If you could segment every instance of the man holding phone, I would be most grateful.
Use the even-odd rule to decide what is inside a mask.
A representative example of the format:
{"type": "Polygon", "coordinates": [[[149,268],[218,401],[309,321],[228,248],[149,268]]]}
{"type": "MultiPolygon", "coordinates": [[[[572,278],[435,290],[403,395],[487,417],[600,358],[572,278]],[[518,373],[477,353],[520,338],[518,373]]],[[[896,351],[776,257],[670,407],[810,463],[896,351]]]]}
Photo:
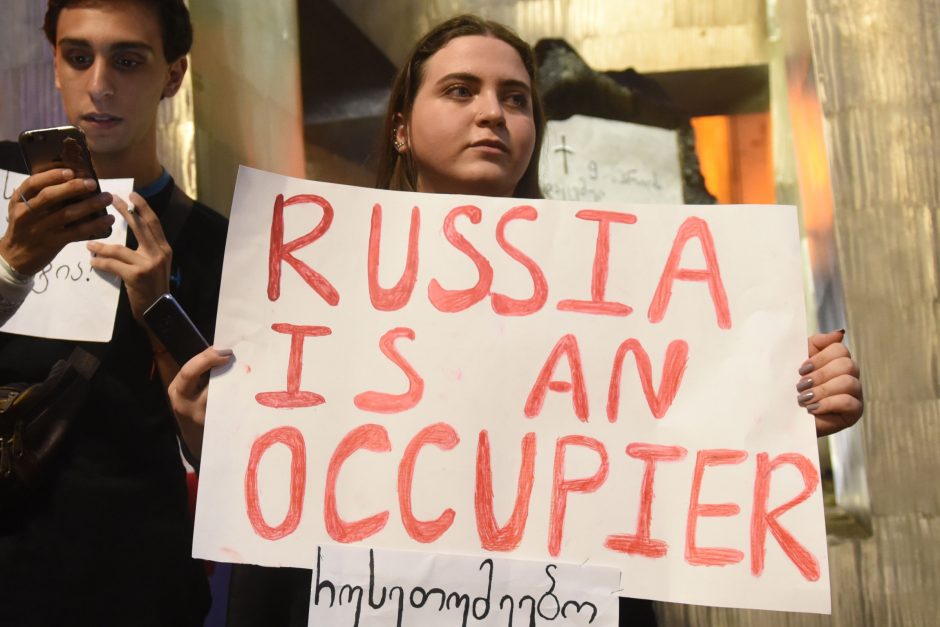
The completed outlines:
{"type": "MultiPolygon", "coordinates": [[[[213,333],[226,229],[225,219],[181,193],[160,164],[156,151],[156,118],[159,101],[175,94],[184,78],[193,33],[184,0],[49,0],[43,29],[54,49],[55,77],[69,122],[83,130],[98,177],[135,179],[131,211],[123,200],[100,194],[75,202],[93,188],[94,181],[77,178],[73,171],[58,169],[30,176],[10,200],[8,230],[0,242],[0,283],[27,285],[31,275],[45,266],[66,243],[97,237],[110,227],[111,217],[80,221],[112,203],[129,223],[127,246],[88,242],[93,268],[119,276],[123,283],[112,341],[100,352],[101,361],[49,481],[14,508],[0,504],[0,624],[34,625],[83,624],[112,625],[201,625],[210,601],[201,565],[191,559],[192,524],[188,515],[185,473],[180,460],[173,415],[168,407],[165,389],[179,367],[143,323],[142,314],[161,295],[171,291],[207,338],[213,333]]],[[[0,333],[0,381],[42,381],[56,360],[67,359],[76,343],[0,333]]],[[[23,170],[22,159],[15,144],[0,141],[0,169],[23,170]]]]}
{"type": "MultiPolygon", "coordinates": [[[[32,176],[13,194],[9,209],[9,227],[0,242],[0,326],[10,317],[29,294],[33,284],[33,276],[54,258],[66,244],[91,238],[108,230],[115,219],[108,214],[91,221],[82,220],[105,209],[112,202],[109,194],[78,200],[98,188],[94,179],[76,178],[73,169],[57,169],[32,176]]],[[[0,146],[0,163],[5,169],[16,170],[17,160],[22,162],[17,145],[4,141],[0,146]]]]}

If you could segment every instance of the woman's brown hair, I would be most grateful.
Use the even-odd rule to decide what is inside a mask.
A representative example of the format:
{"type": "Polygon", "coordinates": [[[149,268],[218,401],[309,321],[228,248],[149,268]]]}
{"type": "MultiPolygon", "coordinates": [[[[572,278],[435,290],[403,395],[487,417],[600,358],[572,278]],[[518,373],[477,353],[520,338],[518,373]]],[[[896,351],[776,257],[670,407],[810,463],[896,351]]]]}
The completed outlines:
{"type": "Polygon", "coordinates": [[[423,79],[423,69],[427,60],[451,41],[459,37],[478,35],[494,37],[512,46],[518,53],[529,76],[532,92],[532,105],[536,139],[531,159],[512,195],[522,198],[542,198],[538,178],[539,160],[545,125],[544,113],[537,89],[535,56],[531,47],[509,28],[501,24],[468,14],[451,18],[429,31],[416,45],[396,77],[390,93],[379,150],[376,187],[382,189],[416,191],[416,173],[410,151],[400,154],[395,148],[393,139],[396,129],[396,115],[400,114],[408,119],[415,97],[423,79]]]}

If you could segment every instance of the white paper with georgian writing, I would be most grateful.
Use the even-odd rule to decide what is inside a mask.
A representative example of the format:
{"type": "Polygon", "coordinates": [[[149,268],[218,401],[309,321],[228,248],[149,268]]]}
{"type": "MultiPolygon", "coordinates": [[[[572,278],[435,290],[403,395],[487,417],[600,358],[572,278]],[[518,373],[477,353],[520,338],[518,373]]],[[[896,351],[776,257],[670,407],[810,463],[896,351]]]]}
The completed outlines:
{"type": "Polygon", "coordinates": [[[412,551],[375,550],[345,545],[317,547],[311,582],[311,598],[308,622],[310,627],[367,625],[373,627],[405,625],[412,627],[438,627],[442,625],[493,626],[563,625],[567,626],[614,627],[618,625],[618,591],[620,587],[620,572],[612,567],[449,555],[412,551]]]}
{"type": "MultiPolygon", "coordinates": [[[[109,342],[112,336],[121,282],[112,275],[95,271],[90,266],[91,253],[87,250],[85,242],[74,242],[65,246],[52,262],[35,276],[32,291],[14,315],[0,328],[1,332],[55,339],[96,342],[109,342]]],[[[133,188],[133,179],[103,179],[99,183],[102,190],[127,199],[133,188]]],[[[116,219],[110,237],[98,241],[109,244],[125,244],[127,229],[126,222],[112,205],[107,209],[116,219]]],[[[14,191],[25,179],[27,175],[0,170],[4,203],[8,202],[14,191]]],[[[0,238],[7,230],[7,219],[0,221],[0,238]]]]}
{"type": "Polygon", "coordinates": [[[587,202],[618,202],[625,199],[635,203],[659,203],[680,204],[683,198],[682,181],[680,170],[678,135],[676,131],[637,124],[579,115],[575,115],[565,120],[552,120],[547,123],[540,161],[540,182],[546,198],[587,202]]]}
{"type": "Polygon", "coordinates": [[[792,206],[642,206],[398,193],[304,181],[241,168],[234,196],[215,343],[235,350],[236,362],[211,379],[193,553],[211,560],[308,567],[315,545],[354,541],[357,546],[614,566],[622,570],[622,595],[709,605],[829,612],[826,541],[813,419],[796,404],[794,387],[806,353],[797,218],[792,206]],[[416,280],[407,304],[377,312],[370,296],[367,252],[378,206],[381,210],[378,285],[390,290],[403,274],[411,216],[420,215],[416,280]],[[463,238],[489,262],[493,279],[478,301],[455,313],[444,313],[430,302],[429,284],[453,291],[473,287],[480,279],[476,264],[453,244],[463,238]],[[413,371],[413,407],[392,413],[369,411],[370,392],[402,395],[410,388],[406,370],[380,351],[380,339],[399,328],[388,354],[413,371]],[[539,271],[547,287],[543,304],[528,315],[497,314],[492,303],[531,299],[539,271]],[[564,301],[589,301],[629,305],[630,315],[600,315],[569,310],[564,301]],[[335,291],[339,302],[333,307],[297,271],[315,270],[335,291]],[[322,394],[324,404],[289,409],[270,405],[289,388],[303,402],[322,394]],[[468,204],[481,210],[478,224],[465,215],[454,219],[450,242],[444,233],[445,216],[468,204]],[[648,354],[649,401],[641,384],[639,353],[648,354]],[[592,267],[609,256],[606,281],[599,271],[592,291],[592,267]],[[610,218],[606,255],[597,214],[610,218]],[[290,244],[320,229],[317,240],[289,252],[290,244]],[[676,384],[671,404],[662,382],[664,369],[676,384]],[[559,356],[540,385],[535,384],[554,350],[559,356]],[[620,348],[627,349],[619,377],[611,377],[620,348]],[[283,234],[276,230],[278,197],[283,196],[283,234]],[[524,449],[532,457],[531,473],[519,471],[524,449]],[[579,419],[572,389],[585,391],[579,419]],[[323,226],[326,204],[333,210],[328,229],[323,226]],[[286,332],[308,326],[309,338],[286,332]],[[525,497],[514,519],[518,487],[525,497]],[[670,458],[649,465],[650,455],[670,458]]]}

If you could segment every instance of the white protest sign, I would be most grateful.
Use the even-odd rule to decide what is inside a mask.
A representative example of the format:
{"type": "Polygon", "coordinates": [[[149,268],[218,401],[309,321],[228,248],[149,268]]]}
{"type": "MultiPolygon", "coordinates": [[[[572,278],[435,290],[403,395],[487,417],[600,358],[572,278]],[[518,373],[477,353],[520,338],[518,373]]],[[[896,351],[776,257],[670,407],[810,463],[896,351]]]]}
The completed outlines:
{"type": "Polygon", "coordinates": [[[363,625],[378,626],[438,627],[442,625],[501,626],[557,625],[604,627],[616,627],[618,623],[618,591],[620,587],[620,571],[610,567],[515,560],[490,557],[469,557],[406,551],[375,550],[348,546],[332,545],[317,548],[311,586],[309,627],[328,625],[334,627],[363,625]]]}
{"type": "Polygon", "coordinates": [[[234,349],[236,362],[211,378],[194,542],[194,555],[207,559],[310,568],[314,546],[336,542],[378,548],[615,566],[624,574],[622,595],[700,604],[828,612],[829,606],[827,551],[813,418],[795,404],[796,370],[807,356],[796,209],[776,206],[650,206],[399,193],[304,181],[242,167],[234,193],[215,342],[234,349]]]}
{"type": "Polygon", "coordinates": [[[660,203],[681,204],[683,199],[679,154],[678,133],[672,130],[579,115],[564,120],[547,122],[540,160],[540,180],[545,196],[550,199],[589,202],[613,202],[626,198],[635,203],[660,203]]]}
{"type": "MultiPolygon", "coordinates": [[[[97,342],[109,342],[112,336],[120,289],[120,281],[113,274],[94,272],[89,263],[91,253],[87,250],[85,242],[74,242],[65,246],[55,259],[35,276],[32,291],[17,311],[2,327],[2,332],[56,339],[97,342]]],[[[127,199],[133,188],[133,179],[107,179],[98,181],[102,190],[127,199]]],[[[109,244],[125,244],[128,225],[112,205],[107,211],[116,217],[110,237],[98,241],[109,244]]],[[[8,202],[16,189],[25,179],[27,175],[0,170],[4,203],[8,202]]],[[[8,225],[5,218],[0,225],[0,238],[5,233],[8,225]]]]}

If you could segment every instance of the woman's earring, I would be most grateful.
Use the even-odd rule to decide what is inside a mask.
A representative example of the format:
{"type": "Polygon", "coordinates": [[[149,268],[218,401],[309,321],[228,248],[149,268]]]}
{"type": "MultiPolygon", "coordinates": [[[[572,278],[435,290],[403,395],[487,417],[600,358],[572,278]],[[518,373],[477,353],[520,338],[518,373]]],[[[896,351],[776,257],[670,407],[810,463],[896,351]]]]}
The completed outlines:
{"type": "Polygon", "coordinates": [[[401,141],[397,138],[397,129],[395,129],[392,135],[393,141],[393,145],[395,149],[398,153],[401,153],[405,147],[405,143],[401,141]]]}

